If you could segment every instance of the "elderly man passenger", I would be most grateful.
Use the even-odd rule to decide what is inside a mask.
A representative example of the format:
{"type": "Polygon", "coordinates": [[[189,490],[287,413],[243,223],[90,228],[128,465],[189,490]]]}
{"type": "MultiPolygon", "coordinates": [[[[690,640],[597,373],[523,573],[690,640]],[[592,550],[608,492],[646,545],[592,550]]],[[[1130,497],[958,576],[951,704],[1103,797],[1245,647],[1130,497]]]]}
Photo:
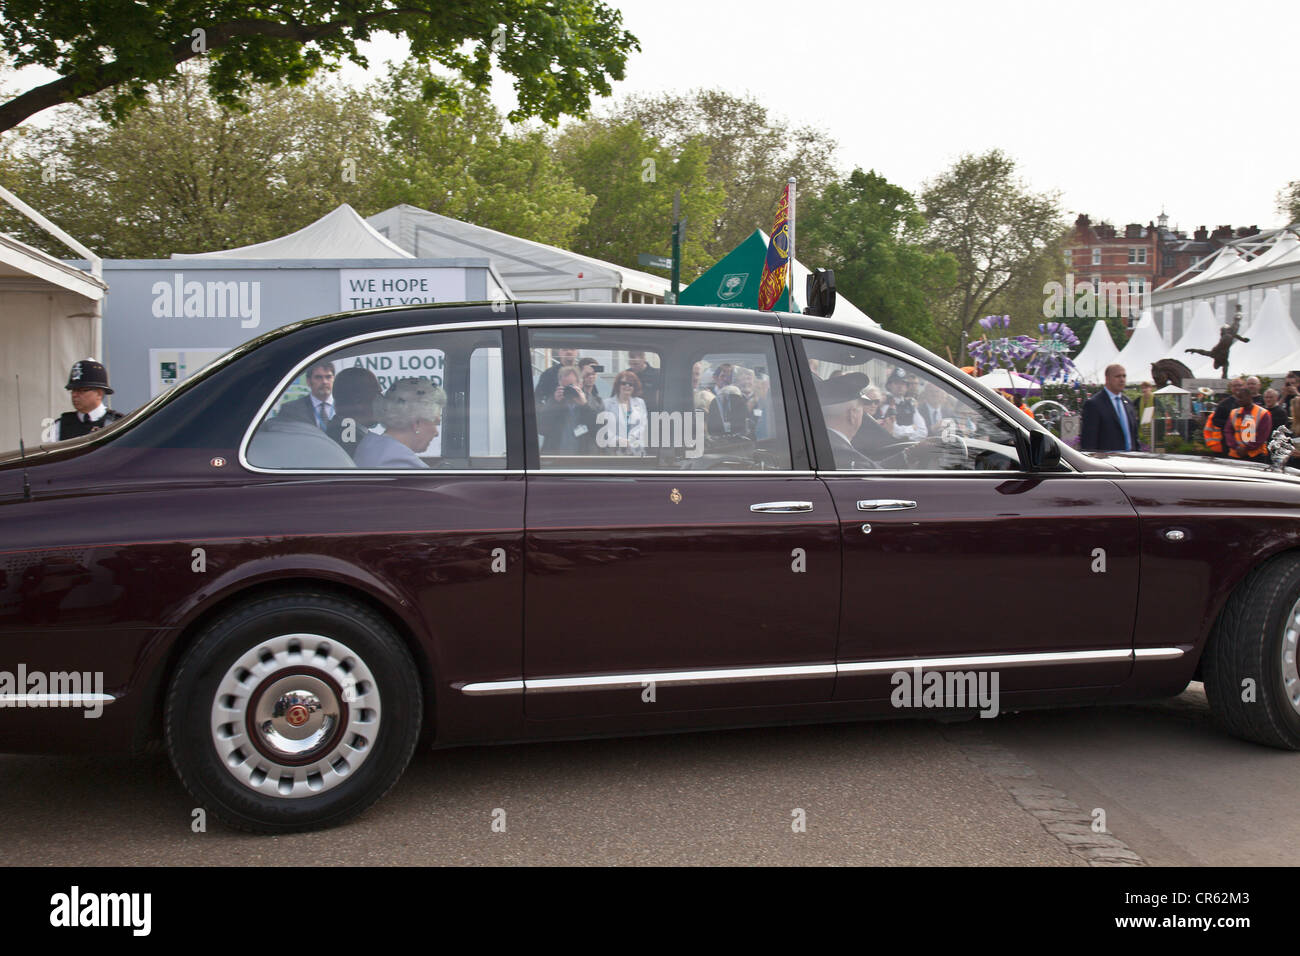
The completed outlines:
{"type": "Polygon", "coordinates": [[[366,433],[358,444],[355,455],[356,465],[361,468],[428,468],[428,464],[419,457],[438,434],[446,399],[445,393],[428,379],[421,377],[398,379],[379,401],[379,420],[384,428],[384,434],[366,433]]]}

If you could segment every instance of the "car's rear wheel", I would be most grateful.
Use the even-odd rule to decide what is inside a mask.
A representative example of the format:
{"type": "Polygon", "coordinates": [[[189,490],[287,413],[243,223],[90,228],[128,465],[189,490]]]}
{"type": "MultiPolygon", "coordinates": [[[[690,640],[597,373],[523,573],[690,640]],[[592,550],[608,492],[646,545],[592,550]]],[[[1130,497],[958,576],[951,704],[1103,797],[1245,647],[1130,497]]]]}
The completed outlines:
{"type": "Polygon", "coordinates": [[[409,761],[420,732],[422,705],[420,684],[410,654],[383,619],[360,604],[312,591],[263,597],[236,608],[207,627],[182,659],[169,688],[165,716],[165,734],[170,757],[184,785],[203,806],[228,825],[255,832],[283,833],[335,825],[365,810],[393,786],[409,761]]]}
{"type": "Polygon", "coordinates": [[[1207,696],[1218,720],[1232,735],[1278,748],[1300,750],[1300,673],[1297,669],[1297,644],[1300,639],[1300,556],[1292,554],[1276,558],[1247,577],[1230,596],[1209,640],[1201,667],[1207,696]]]}

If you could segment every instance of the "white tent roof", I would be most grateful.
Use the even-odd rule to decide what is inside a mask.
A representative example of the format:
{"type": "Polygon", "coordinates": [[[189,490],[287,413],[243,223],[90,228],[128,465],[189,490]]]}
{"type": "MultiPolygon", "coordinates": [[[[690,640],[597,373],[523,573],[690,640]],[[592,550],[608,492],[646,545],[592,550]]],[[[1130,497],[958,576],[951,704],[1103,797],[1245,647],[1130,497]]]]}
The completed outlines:
{"type": "Polygon", "coordinates": [[[1269,266],[1273,266],[1285,264],[1294,264],[1300,262],[1300,241],[1296,245],[1289,247],[1288,250],[1281,254],[1275,259],[1268,263],[1269,266]]]}
{"type": "Polygon", "coordinates": [[[488,257],[514,294],[519,298],[567,301],[618,301],[623,290],[661,298],[672,288],[668,279],[461,221],[403,203],[369,217],[365,222],[411,255],[431,258],[488,257]]]}
{"type": "Polygon", "coordinates": [[[1249,263],[1250,270],[1262,269],[1281,262],[1298,260],[1292,256],[1300,247],[1300,238],[1290,232],[1283,232],[1277,238],[1272,245],[1249,263]]]}
{"type": "Polygon", "coordinates": [[[1097,320],[1086,343],[1073,359],[1075,365],[1083,381],[1089,383],[1096,383],[1104,380],[1104,369],[1117,360],[1119,350],[1114,343],[1105,320],[1097,320]]]}
{"type": "Polygon", "coordinates": [[[1170,351],[1163,341],[1150,310],[1144,310],[1129,339],[1115,360],[1125,367],[1128,377],[1136,383],[1150,378],[1150,367],[1152,363],[1168,356],[1170,351]]]}
{"type": "Polygon", "coordinates": [[[314,222],[293,233],[260,243],[216,252],[193,254],[172,254],[173,259],[203,258],[248,259],[360,259],[414,258],[411,254],[391,242],[362,219],[346,202],[314,222]]]}
{"type": "Polygon", "coordinates": [[[1181,283],[1180,288],[1190,284],[1202,282],[1221,275],[1232,265],[1239,262],[1242,258],[1238,252],[1230,246],[1225,246],[1215,254],[1211,261],[1204,270],[1181,283]]]}
{"type": "Polygon", "coordinates": [[[1213,367],[1213,360],[1209,357],[1186,352],[1185,348],[1194,347],[1208,350],[1217,343],[1221,324],[1217,319],[1209,303],[1203,299],[1196,302],[1191,322],[1186,324],[1182,334],[1171,350],[1170,356],[1185,364],[1193,373],[1194,378],[1217,377],[1217,373],[1213,367]]]}
{"type": "Polygon", "coordinates": [[[1229,370],[1234,373],[1276,376],[1296,367],[1292,360],[1300,351],[1300,333],[1288,313],[1278,289],[1272,288],[1266,292],[1262,305],[1251,325],[1248,343],[1236,343],[1229,354],[1229,370]]]}

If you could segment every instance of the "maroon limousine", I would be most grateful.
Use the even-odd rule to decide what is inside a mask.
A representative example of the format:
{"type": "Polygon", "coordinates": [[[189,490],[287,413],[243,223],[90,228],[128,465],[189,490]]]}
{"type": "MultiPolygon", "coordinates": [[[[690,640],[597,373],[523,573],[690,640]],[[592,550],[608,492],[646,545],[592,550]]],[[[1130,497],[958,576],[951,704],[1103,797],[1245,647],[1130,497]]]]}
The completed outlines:
{"type": "Polygon", "coordinates": [[[1081,455],[951,365],[898,337],[830,319],[721,309],[502,303],[362,311],[293,324],[245,344],[109,428],[78,439],[0,456],[0,749],[17,752],[135,750],[162,739],[186,788],[224,822],[253,831],[283,832],[335,824],[367,808],[395,783],[419,742],[430,746],[900,715],[946,716],[1174,695],[1199,678],[1229,732],[1271,746],[1300,749],[1300,478],[1260,466],[1129,454],[1081,455]]]}

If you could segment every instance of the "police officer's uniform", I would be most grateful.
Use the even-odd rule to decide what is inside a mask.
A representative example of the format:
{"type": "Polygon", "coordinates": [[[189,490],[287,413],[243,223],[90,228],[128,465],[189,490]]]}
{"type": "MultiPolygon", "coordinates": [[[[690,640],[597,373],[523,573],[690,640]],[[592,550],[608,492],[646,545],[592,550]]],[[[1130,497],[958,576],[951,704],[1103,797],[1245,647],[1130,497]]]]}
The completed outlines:
{"type": "MultiPolygon", "coordinates": [[[[124,416],[120,413],[109,408],[102,403],[90,413],[81,413],[73,411],[63,413],[58,420],[54,440],[60,441],[85,435],[111,424],[124,416]]],[[[66,389],[70,391],[77,388],[101,388],[106,396],[114,391],[109,385],[105,367],[100,362],[87,358],[75,363],[72,367],[66,389]]]]}

